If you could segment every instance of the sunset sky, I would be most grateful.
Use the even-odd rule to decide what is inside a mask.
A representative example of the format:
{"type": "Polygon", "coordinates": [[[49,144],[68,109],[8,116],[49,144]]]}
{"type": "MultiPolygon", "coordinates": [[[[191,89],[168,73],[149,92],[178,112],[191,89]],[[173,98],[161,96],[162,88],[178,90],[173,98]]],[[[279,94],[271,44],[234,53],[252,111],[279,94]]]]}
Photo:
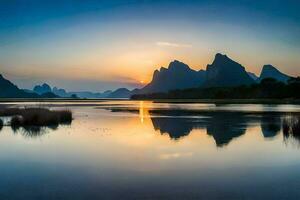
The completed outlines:
{"type": "Polygon", "coordinates": [[[285,73],[292,75],[300,75],[300,0],[242,0],[238,1],[230,0],[201,1],[183,0],[164,1],[136,0],[87,1],[71,0],[44,1],[20,0],[0,0],[0,73],[12,80],[21,88],[30,88],[36,84],[46,82],[52,85],[75,91],[89,90],[94,91],[101,91],[121,87],[134,88],[150,81],[154,70],[166,65],[174,59],[180,60],[196,70],[205,69],[207,64],[212,62],[214,55],[218,52],[226,54],[246,67],[248,71],[259,74],[263,64],[272,64],[285,73]]]}

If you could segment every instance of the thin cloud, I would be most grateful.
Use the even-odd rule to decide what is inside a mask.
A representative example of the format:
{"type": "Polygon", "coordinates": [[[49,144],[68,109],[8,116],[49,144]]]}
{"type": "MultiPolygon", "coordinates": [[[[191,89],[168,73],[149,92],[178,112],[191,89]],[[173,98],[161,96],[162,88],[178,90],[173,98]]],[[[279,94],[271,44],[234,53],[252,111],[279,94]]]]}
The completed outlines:
{"type": "Polygon", "coordinates": [[[176,43],[166,42],[160,41],[155,43],[157,44],[155,45],[159,46],[174,47],[179,48],[181,47],[186,48],[190,48],[193,46],[190,44],[186,44],[176,43]]]}

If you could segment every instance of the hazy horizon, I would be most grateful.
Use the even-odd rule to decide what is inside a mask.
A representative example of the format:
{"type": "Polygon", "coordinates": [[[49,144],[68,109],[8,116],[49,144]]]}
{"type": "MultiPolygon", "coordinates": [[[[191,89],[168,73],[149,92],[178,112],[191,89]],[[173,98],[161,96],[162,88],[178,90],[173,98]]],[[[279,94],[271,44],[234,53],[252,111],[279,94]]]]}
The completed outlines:
{"type": "Polygon", "coordinates": [[[153,71],[163,66],[167,67],[172,60],[180,60],[196,70],[205,69],[207,64],[211,63],[215,54],[219,52],[227,55],[244,66],[247,70],[259,74],[263,64],[271,64],[283,72],[290,75],[299,75],[300,33],[300,16],[298,10],[300,3],[292,0],[288,1],[270,0],[256,2],[250,1],[216,1],[212,2],[207,0],[197,1],[109,1],[65,1],[60,2],[50,1],[2,1],[0,8],[0,59],[1,73],[14,82],[21,88],[31,88],[37,84],[45,83],[72,91],[93,91],[98,92],[121,87],[133,88],[141,86],[141,82],[146,83],[151,80],[153,71]]]}

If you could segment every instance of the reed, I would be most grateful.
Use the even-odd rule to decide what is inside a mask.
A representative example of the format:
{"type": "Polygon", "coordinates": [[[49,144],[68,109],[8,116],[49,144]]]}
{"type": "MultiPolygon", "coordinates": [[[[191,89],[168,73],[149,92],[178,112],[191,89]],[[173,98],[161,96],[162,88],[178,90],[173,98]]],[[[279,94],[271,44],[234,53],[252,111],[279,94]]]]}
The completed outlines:
{"type": "Polygon", "coordinates": [[[71,123],[73,119],[72,112],[69,110],[62,110],[56,111],[45,108],[7,108],[0,111],[0,116],[12,116],[11,122],[11,126],[17,128],[17,127],[32,126],[56,126],[60,124],[69,124],[71,123]]]}

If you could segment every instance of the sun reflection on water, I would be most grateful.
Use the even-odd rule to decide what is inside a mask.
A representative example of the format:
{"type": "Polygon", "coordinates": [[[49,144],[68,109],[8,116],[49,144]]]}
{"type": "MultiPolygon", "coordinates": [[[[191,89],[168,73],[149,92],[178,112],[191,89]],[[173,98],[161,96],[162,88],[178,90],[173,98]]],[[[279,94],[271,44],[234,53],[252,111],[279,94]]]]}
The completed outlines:
{"type": "Polygon", "coordinates": [[[146,118],[150,118],[149,109],[149,107],[151,107],[148,102],[140,101],[139,104],[139,114],[140,122],[143,123],[144,123],[146,118]]]}

